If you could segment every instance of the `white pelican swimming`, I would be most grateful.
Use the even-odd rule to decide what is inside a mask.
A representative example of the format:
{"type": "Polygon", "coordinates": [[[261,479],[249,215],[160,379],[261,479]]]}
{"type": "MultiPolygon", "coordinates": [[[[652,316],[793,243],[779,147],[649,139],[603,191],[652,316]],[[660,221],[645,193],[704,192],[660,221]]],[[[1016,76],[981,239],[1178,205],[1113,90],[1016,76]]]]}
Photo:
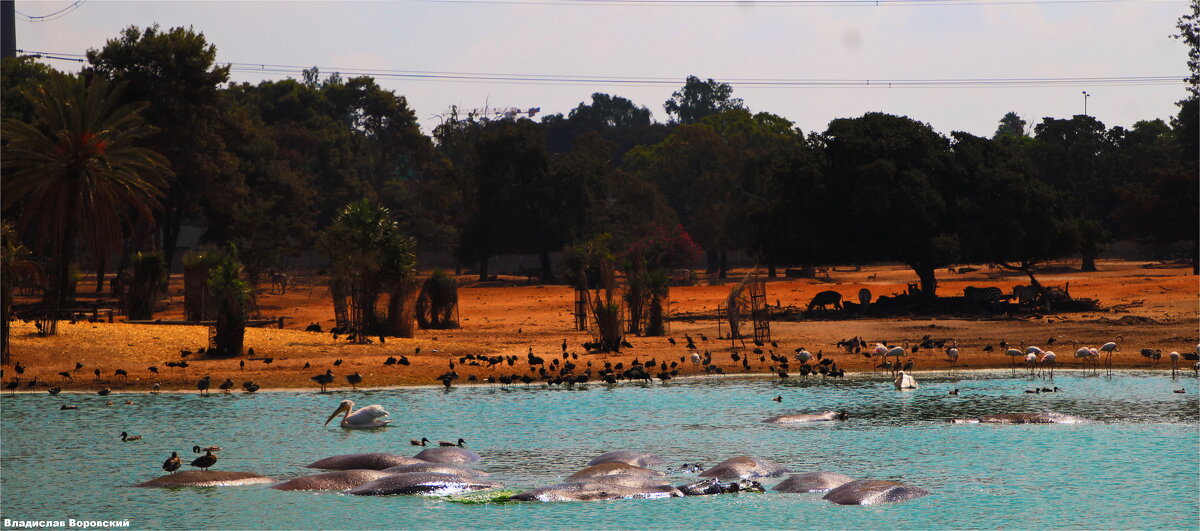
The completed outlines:
{"type": "Polygon", "coordinates": [[[325,426],[335,417],[340,413],[346,412],[340,423],[340,427],[347,429],[361,429],[378,428],[388,426],[389,420],[375,420],[390,415],[379,405],[372,405],[364,407],[351,413],[354,406],[354,402],[349,400],[343,400],[338,407],[325,422],[325,426]]]}
{"type": "Polygon", "coordinates": [[[907,391],[908,390],[914,390],[918,389],[918,384],[914,378],[903,371],[898,371],[894,384],[897,390],[907,391]]]}

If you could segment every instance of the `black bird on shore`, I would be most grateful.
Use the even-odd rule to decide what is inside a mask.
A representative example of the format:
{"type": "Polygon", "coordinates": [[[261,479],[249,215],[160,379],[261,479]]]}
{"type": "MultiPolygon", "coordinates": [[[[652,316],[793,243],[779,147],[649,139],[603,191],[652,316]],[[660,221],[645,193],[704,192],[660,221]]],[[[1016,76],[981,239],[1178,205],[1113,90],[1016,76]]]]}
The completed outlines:
{"type": "Polygon", "coordinates": [[[101,396],[106,396],[110,394],[111,390],[108,388],[103,388],[96,393],[101,396]]]}
{"type": "Polygon", "coordinates": [[[26,367],[24,366],[19,362],[17,362],[14,366],[14,370],[16,371],[18,375],[20,375],[24,374],[26,367]]]}
{"type": "Polygon", "coordinates": [[[95,377],[96,380],[99,380],[101,376],[101,372],[98,368],[93,370],[95,377]]]}
{"type": "Polygon", "coordinates": [[[227,378],[224,382],[219,385],[219,389],[225,392],[229,392],[234,385],[233,381],[231,379],[227,378]]]}
{"type": "Polygon", "coordinates": [[[200,379],[197,383],[197,388],[202,395],[207,395],[207,390],[209,389],[211,382],[211,377],[207,375],[200,379]]]}
{"type": "Polygon", "coordinates": [[[61,391],[61,387],[57,386],[53,387],[48,390],[49,394],[54,395],[58,395],[61,391]]]}
{"type": "Polygon", "coordinates": [[[357,384],[361,383],[363,379],[363,376],[357,372],[345,376],[346,380],[352,385],[352,388],[356,389],[357,384]]]}
{"type": "Polygon", "coordinates": [[[66,379],[68,380],[72,380],[73,379],[70,372],[66,371],[63,371],[56,374],[62,376],[66,379]]]}
{"type": "Polygon", "coordinates": [[[15,379],[5,385],[5,389],[9,390],[11,393],[15,393],[15,389],[19,386],[19,380],[15,379]]]}
{"type": "Polygon", "coordinates": [[[166,459],[162,465],[162,469],[170,473],[173,473],[181,467],[182,463],[176,452],[172,452],[172,456],[166,459]]]}
{"type": "Polygon", "coordinates": [[[73,372],[77,371],[83,368],[84,366],[82,363],[78,362],[76,362],[73,372]]]}
{"type": "Polygon", "coordinates": [[[155,376],[159,375],[158,374],[158,370],[157,366],[151,366],[147,368],[149,369],[147,370],[155,376]]]}
{"type": "Polygon", "coordinates": [[[317,375],[309,379],[319,384],[321,388],[322,393],[326,392],[326,386],[333,382],[334,378],[331,369],[327,369],[326,373],[317,375]]]}

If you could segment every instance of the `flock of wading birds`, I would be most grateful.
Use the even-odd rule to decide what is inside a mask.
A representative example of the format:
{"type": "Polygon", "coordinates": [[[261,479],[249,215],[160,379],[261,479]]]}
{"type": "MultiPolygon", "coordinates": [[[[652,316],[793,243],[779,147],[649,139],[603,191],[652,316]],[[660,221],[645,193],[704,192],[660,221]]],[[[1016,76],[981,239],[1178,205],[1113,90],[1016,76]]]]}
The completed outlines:
{"type": "MultiPolygon", "coordinates": [[[[685,334],[683,347],[687,352],[676,360],[635,359],[627,366],[622,362],[581,360],[578,353],[570,352],[566,338],[561,345],[561,356],[536,356],[531,346],[523,361],[526,366],[518,370],[521,356],[464,355],[448,360],[448,370],[434,378],[448,388],[460,379],[459,370],[482,373],[466,375],[466,382],[508,385],[541,383],[547,386],[574,386],[596,381],[612,384],[622,380],[651,382],[655,379],[665,382],[677,376],[690,365],[693,373],[726,374],[712,352],[697,345],[697,338],[685,334]]],[[[775,353],[781,343],[754,340],[754,348],[730,349],[728,354],[733,370],[769,372],[783,379],[796,375],[803,377],[840,378],[846,373],[832,357],[819,349],[815,355],[803,347],[795,348],[791,357],[775,353]]],[[[870,360],[873,367],[892,373],[897,389],[916,389],[916,383],[910,375],[916,361],[908,356],[922,351],[942,351],[953,368],[957,366],[961,350],[956,339],[935,339],[926,334],[917,344],[890,345],[885,340],[871,346],[859,336],[839,341],[834,345],[846,355],[861,355],[870,360]]],[[[998,348],[1009,357],[1014,376],[1019,368],[1027,369],[1031,376],[1041,373],[1052,378],[1059,358],[1049,347],[1059,341],[1052,337],[1046,340],[1047,350],[1037,346],[1014,346],[1001,339],[998,348]]],[[[1122,349],[1116,340],[1096,347],[1074,345],[1074,357],[1095,373],[1103,363],[1109,373],[1112,369],[1112,357],[1122,349]]],[[[1172,351],[1165,355],[1175,378],[1183,361],[1191,361],[1193,371],[1200,377],[1200,344],[1192,352],[1172,351]]],[[[12,369],[17,373],[3,388],[14,394],[23,384],[28,391],[48,384],[37,377],[21,382],[28,367],[17,362],[12,369]]],[[[342,365],[344,361],[337,358],[327,370],[310,378],[324,393],[336,380],[333,370],[342,365]]],[[[164,361],[164,367],[186,370],[189,358],[205,356],[205,347],[195,351],[180,349],[180,361],[164,361]]],[[[382,364],[385,368],[411,365],[407,356],[389,356],[382,364]]],[[[1156,364],[1165,356],[1160,349],[1142,348],[1141,355],[1156,364]]],[[[151,378],[150,393],[158,393],[161,385],[155,381],[161,371],[157,365],[146,368],[151,378]]],[[[207,375],[196,381],[196,389],[206,395],[213,386],[214,380],[207,375]]],[[[86,366],[76,361],[74,368],[56,373],[65,383],[86,366]]],[[[257,361],[270,368],[275,361],[274,357],[256,357],[252,347],[246,352],[251,363],[257,361]]],[[[346,381],[354,389],[365,380],[360,372],[343,375],[346,381]]],[[[227,378],[214,388],[227,393],[236,388],[233,379],[227,378]]],[[[254,393],[261,387],[251,380],[245,380],[240,387],[245,393],[254,393]]],[[[129,371],[116,369],[112,378],[128,382],[129,371]]],[[[590,342],[581,344],[585,351],[593,352],[598,345],[590,342]]],[[[47,389],[52,396],[63,391],[60,384],[47,389]]],[[[92,370],[97,383],[104,377],[99,368],[92,370]]],[[[96,392],[105,397],[113,391],[104,386],[96,392]]],[[[985,344],[980,350],[993,353],[997,346],[985,344]]],[[[674,337],[665,340],[672,346],[680,345],[674,337]]],[[[697,334],[703,344],[710,340],[705,334],[697,334]]],[[[239,360],[239,370],[246,370],[246,360],[239,360]]],[[[622,339],[624,348],[632,349],[633,345],[622,339]]],[[[301,369],[311,369],[311,363],[306,361],[301,369]]],[[[417,346],[412,354],[419,355],[422,349],[417,346]]],[[[62,409],[72,409],[76,406],[64,405],[62,409]]]]}

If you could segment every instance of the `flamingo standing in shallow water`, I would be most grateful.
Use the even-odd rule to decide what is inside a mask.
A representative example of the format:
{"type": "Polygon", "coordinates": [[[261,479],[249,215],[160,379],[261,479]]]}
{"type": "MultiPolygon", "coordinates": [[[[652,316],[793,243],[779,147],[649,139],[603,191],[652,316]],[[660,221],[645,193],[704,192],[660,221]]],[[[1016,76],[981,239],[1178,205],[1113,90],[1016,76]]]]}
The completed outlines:
{"type": "MultiPolygon", "coordinates": [[[[1107,354],[1105,363],[1107,372],[1111,375],[1112,367],[1112,359],[1113,353],[1121,350],[1117,342],[1107,342],[1099,348],[1099,351],[1107,354]]],[[[1123,336],[1119,335],[1118,337],[1118,341],[1123,341],[1123,336]]]]}
{"type": "Polygon", "coordinates": [[[1005,354],[1010,357],[1011,362],[1010,365],[1013,377],[1016,374],[1017,358],[1025,356],[1025,353],[1021,349],[1011,348],[1006,350],[1005,354]]]}
{"type": "Polygon", "coordinates": [[[1091,365],[1093,369],[1093,373],[1095,373],[1096,366],[1098,363],[1098,354],[1093,348],[1087,347],[1081,347],[1076,350],[1075,357],[1078,359],[1082,359],[1086,367],[1091,365]]]}
{"type": "Polygon", "coordinates": [[[1180,359],[1181,359],[1181,355],[1176,351],[1172,351],[1169,355],[1169,357],[1171,364],[1172,375],[1172,379],[1176,378],[1180,359]]]}
{"type": "Polygon", "coordinates": [[[351,413],[354,406],[354,402],[349,400],[343,400],[338,407],[325,422],[325,426],[335,417],[340,413],[346,413],[340,423],[340,427],[347,429],[363,429],[378,428],[388,426],[389,420],[376,420],[382,417],[386,417],[390,414],[379,405],[372,405],[364,407],[351,413]]]}
{"type": "Polygon", "coordinates": [[[1042,356],[1040,363],[1043,367],[1050,367],[1042,370],[1049,370],[1049,378],[1053,380],[1053,372],[1056,361],[1056,354],[1052,351],[1046,351],[1042,356]]]}

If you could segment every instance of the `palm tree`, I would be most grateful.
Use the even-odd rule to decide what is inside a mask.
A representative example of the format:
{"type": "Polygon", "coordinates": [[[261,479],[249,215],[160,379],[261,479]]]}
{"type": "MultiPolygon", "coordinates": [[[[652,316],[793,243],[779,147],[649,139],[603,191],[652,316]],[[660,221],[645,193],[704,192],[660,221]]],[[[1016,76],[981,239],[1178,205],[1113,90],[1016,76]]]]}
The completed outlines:
{"type": "Polygon", "coordinates": [[[414,246],[412,239],[402,234],[397,223],[392,218],[388,209],[363,199],[344,208],[318,239],[318,246],[330,259],[333,282],[343,281],[350,287],[353,315],[351,327],[356,340],[365,341],[366,336],[375,326],[375,301],[384,287],[397,300],[412,291],[409,281],[415,272],[414,246]]]}
{"type": "Polygon", "coordinates": [[[229,252],[221,254],[218,263],[207,272],[207,287],[216,307],[215,343],[218,355],[227,357],[240,356],[243,350],[247,308],[251,291],[249,283],[241,279],[242,266],[238,262],[236,248],[231,248],[229,252]]]}
{"type": "Polygon", "coordinates": [[[45,298],[55,310],[64,308],[69,301],[70,266],[76,253],[76,240],[82,237],[93,253],[100,254],[120,249],[122,230],[139,218],[151,220],[171,171],[165,158],[139,143],[155,131],[139,115],[145,104],[119,105],[121,88],[110,90],[108,83],[98,76],[86,84],[80,77],[57,73],[45,83],[24,92],[34,111],[34,122],[26,123],[11,119],[4,121],[5,138],[2,206],[6,210],[19,205],[21,229],[29,229],[40,240],[38,251],[52,258],[51,282],[45,298]]]}
{"type": "Polygon", "coordinates": [[[649,314],[648,321],[645,331],[646,336],[660,336],[665,335],[665,305],[669,299],[670,281],[669,272],[664,268],[659,268],[646,273],[644,283],[648,292],[649,300],[649,314]]]}

